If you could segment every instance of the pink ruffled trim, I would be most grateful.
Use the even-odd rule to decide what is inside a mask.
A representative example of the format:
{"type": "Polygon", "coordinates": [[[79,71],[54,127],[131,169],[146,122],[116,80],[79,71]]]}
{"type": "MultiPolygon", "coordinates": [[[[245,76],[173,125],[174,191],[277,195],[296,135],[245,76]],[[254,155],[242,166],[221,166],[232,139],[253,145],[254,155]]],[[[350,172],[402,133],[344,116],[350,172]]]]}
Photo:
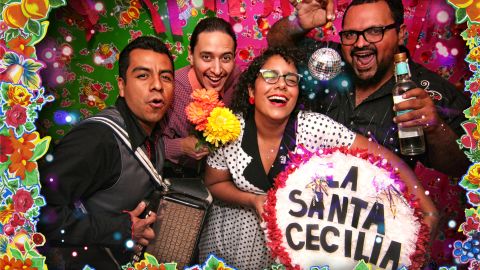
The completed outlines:
{"type": "Polygon", "coordinates": [[[426,260],[426,256],[429,239],[429,227],[423,222],[422,213],[418,201],[412,199],[413,196],[409,194],[406,187],[399,178],[398,174],[388,162],[384,162],[384,158],[369,153],[364,149],[351,149],[344,147],[319,150],[316,152],[311,152],[301,145],[298,148],[302,154],[289,153],[290,161],[286,169],[279,174],[275,180],[274,186],[267,194],[267,203],[265,206],[265,210],[263,217],[267,224],[267,236],[268,240],[267,245],[270,249],[273,257],[278,258],[283,265],[288,269],[300,270],[300,265],[293,265],[289,254],[284,247],[282,243],[282,233],[278,226],[276,214],[276,205],[277,201],[276,194],[277,190],[285,187],[288,176],[303,164],[307,162],[313,155],[326,155],[331,154],[337,151],[347,155],[349,154],[369,161],[371,163],[390,172],[391,176],[397,184],[401,184],[402,190],[402,194],[414,210],[414,215],[421,224],[416,244],[416,249],[414,253],[410,255],[411,265],[409,269],[413,270],[420,269],[426,260]]]}

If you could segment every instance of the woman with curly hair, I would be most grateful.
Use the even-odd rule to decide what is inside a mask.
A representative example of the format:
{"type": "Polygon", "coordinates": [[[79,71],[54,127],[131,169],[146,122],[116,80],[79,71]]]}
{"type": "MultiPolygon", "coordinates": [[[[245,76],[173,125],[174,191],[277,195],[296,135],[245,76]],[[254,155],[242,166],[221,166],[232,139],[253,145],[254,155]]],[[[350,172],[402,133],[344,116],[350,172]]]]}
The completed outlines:
{"type": "MultiPolygon", "coordinates": [[[[367,149],[371,153],[384,156],[395,167],[399,168],[400,176],[409,188],[419,198],[423,212],[437,212],[436,208],[424,192],[411,170],[396,156],[384,148],[349,130],[340,124],[322,114],[305,111],[298,85],[302,77],[298,72],[297,65],[298,53],[295,49],[275,48],[268,48],[264,53],[255,59],[239,79],[232,109],[238,116],[241,123],[241,133],[237,140],[223,146],[208,157],[205,178],[205,183],[215,199],[199,244],[201,261],[211,253],[224,259],[227,264],[242,270],[257,270],[269,267],[273,261],[267,249],[264,232],[261,226],[263,206],[266,199],[265,192],[272,186],[275,176],[284,169],[288,158],[288,151],[294,151],[297,145],[301,144],[311,151],[323,148],[344,146],[367,149]]],[[[426,218],[427,224],[434,228],[435,220],[426,218]]]]}

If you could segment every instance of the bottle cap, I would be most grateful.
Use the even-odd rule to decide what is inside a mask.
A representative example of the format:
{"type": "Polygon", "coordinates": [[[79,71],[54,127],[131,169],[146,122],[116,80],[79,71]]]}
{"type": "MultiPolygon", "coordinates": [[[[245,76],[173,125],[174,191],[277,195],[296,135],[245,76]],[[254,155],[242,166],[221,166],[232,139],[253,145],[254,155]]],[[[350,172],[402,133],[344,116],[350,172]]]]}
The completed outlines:
{"type": "Polygon", "coordinates": [[[407,54],[403,52],[402,53],[398,53],[394,55],[394,60],[395,62],[399,62],[406,61],[407,59],[407,54]]]}

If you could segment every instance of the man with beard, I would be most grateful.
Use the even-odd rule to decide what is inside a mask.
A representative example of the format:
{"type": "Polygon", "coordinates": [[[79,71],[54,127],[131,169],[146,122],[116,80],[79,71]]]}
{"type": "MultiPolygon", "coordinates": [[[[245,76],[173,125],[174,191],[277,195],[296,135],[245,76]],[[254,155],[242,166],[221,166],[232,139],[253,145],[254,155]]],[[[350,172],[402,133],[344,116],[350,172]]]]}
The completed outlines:
{"type": "MultiPolygon", "coordinates": [[[[438,75],[411,61],[410,66],[413,79],[417,84],[426,88],[416,88],[407,92],[404,98],[410,99],[394,106],[391,92],[395,83],[394,72],[394,54],[407,49],[403,47],[406,33],[403,17],[403,6],[401,1],[370,0],[354,0],[345,11],[342,23],[341,40],[341,54],[346,65],[345,72],[333,80],[329,81],[324,89],[318,89],[317,109],[353,130],[373,139],[400,155],[398,141],[397,124],[407,127],[422,126],[425,134],[427,153],[419,156],[401,156],[413,168],[418,160],[428,166],[452,176],[460,176],[466,172],[468,161],[465,155],[459,148],[455,140],[463,133],[460,123],[464,121],[463,110],[469,106],[467,99],[450,84],[438,75]],[[348,35],[355,35],[357,40],[353,43],[343,38],[348,35]],[[395,111],[412,110],[400,116],[395,116],[395,111]],[[322,92],[328,92],[327,96],[321,96],[322,92]],[[372,33],[377,36],[372,38],[372,33]]],[[[333,17],[332,1],[312,0],[297,1],[291,0],[292,4],[296,7],[298,13],[297,22],[285,18],[276,23],[269,32],[268,41],[270,46],[284,45],[289,46],[302,46],[310,54],[327,44],[303,37],[309,30],[324,24],[333,17]]],[[[334,48],[339,45],[331,43],[327,46],[334,48]]]]}
{"type": "Polygon", "coordinates": [[[290,0],[298,12],[296,20],[285,18],[277,22],[269,32],[268,41],[270,46],[302,46],[309,55],[321,47],[339,48],[345,64],[345,71],[334,79],[324,83],[320,89],[315,89],[317,96],[315,102],[318,110],[355,131],[378,142],[396,153],[415,169],[418,177],[436,204],[444,209],[439,227],[445,241],[433,249],[442,260],[436,263],[452,263],[443,260],[443,256],[451,257],[452,249],[447,247],[459,236],[454,236],[456,230],[447,228],[447,222],[453,218],[460,224],[464,218],[462,204],[457,200],[462,190],[456,184],[452,184],[443,173],[453,176],[460,176],[466,172],[469,162],[465,155],[459,148],[456,141],[463,132],[460,124],[465,120],[463,112],[469,105],[467,99],[451,84],[436,74],[413,62],[409,62],[412,78],[420,88],[409,90],[403,97],[409,100],[393,105],[392,90],[395,84],[394,69],[394,54],[405,50],[406,28],[403,17],[404,12],[402,2],[398,0],[354,0],[349,4],[344,13],[340,35],[341,44],[327,44],[304,37],[314,27],[321,26],[333,19],[333,1],[311,0],[296,1],[290,0]],[[414,156],[400,156],[397,125],[405,127],[422,126],[425,134],[426,148],[425,154],[414,156]],[[407,113],[396,116],[395,111],[411,110],[407,113]],[[428,169],[424,165],[440,172],[428,169]]]}

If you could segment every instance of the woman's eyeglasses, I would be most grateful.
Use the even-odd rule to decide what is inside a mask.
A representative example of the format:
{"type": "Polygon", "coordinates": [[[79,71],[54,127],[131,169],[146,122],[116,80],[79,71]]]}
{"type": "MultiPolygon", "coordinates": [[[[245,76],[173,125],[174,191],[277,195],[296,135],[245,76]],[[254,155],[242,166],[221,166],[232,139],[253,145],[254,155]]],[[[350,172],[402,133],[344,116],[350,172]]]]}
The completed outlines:
{"type": "Polygon", "coordinates": [[[295,73],[289,72],[283,75],[280,75],[279,71],[267,69],[260,69],[259,72],[262,76],[262,77],[265,81],[266,82],[270,84],[274,84],[278,82],[280,78],[280,77],[284,77],[285,83],[289,86],[297,86],[299,82],[302,77],[302,75],[295,73]]]}

